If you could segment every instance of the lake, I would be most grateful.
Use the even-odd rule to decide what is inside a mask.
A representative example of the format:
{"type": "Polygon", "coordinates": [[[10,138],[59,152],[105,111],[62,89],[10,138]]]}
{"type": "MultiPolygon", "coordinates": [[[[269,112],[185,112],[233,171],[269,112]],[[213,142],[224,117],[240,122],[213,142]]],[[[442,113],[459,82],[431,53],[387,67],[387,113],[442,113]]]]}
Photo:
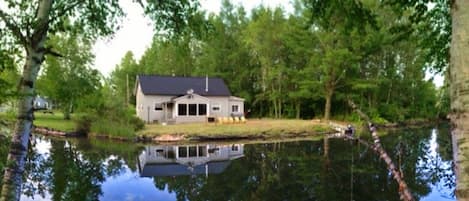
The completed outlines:
{"type": "MultiPolygon", "coordinates": [[[[387,170],[384,162],[371,150],[360,144],[339,138],[326,138],[318,140],[306,140],[287,142],[255,143],[237,142],[183,144],[179,145],[152,145],[125,143],[93,139],[54,139],[35,135],[29,156],[22,200],[101,200],[105,201],[158,200],[322,200],[326,201],[367,200],[399,200],[398,186],[387,170]]],[[[447,125],[434,128],[424,128],[393,131],[381,138],[384,147],[401,170],[408,185],[417,200],[432,201],[454,200],[455,177],[452,168],[451,141],[447,125]]]]}

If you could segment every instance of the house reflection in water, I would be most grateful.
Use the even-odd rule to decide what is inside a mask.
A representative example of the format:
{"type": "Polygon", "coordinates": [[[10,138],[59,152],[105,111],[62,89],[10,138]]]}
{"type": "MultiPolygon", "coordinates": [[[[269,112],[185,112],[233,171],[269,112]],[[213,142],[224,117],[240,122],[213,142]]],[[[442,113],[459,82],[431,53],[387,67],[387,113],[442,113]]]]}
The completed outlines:
{"type": "Polygon", "coordinates": [[[138,165],[141,177],[170,176],[204,174],[207,176],[210,174],[217,174],[222,172],[229,166],[231,161],[244,156],[244,144],[221,145],[206,144],[204,145],[169,145],[147,146],[143,152],[138,156],[138,165]]]}

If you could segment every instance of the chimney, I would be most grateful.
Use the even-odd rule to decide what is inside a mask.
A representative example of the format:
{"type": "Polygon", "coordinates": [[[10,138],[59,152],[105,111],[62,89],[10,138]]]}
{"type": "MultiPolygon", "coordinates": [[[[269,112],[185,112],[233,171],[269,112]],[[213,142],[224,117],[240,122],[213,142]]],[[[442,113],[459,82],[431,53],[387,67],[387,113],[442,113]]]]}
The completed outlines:
{"type": "Polygon", "coordinates": [[[208,75],[206,75],[206,83],[205,92],[208,92],[208,75]]]}

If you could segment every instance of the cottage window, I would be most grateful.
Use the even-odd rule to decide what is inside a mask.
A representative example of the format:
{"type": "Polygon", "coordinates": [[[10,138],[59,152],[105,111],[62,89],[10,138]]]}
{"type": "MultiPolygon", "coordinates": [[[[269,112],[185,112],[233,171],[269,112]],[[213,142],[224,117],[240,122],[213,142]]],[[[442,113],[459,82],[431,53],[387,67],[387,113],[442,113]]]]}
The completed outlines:
{"type": "Polygon", "coordinates": [[[207,156],[207,147],[205,146],[199,146],[198,149],[198,155],[199,157],[203,157],[207,156]]]}
{"type": "Polygon", "coordinates": [[[156,103],[155,106],[155,111],[159,111],[163,110],[163,107],[161,103],[156,103]]]}
{"type": "Polygon", "coordinates": [[[231,147],[232,151],[239,151],[239,149],[238,145],[232,145],[232,149],[231,147]]]}
{"type": "Polygon", "coordinates": [[[196,157],[197,155],[197,147],[195,146],[190,146],[189,149],[189,157],[196,157]]]}
{"type": "Polygon", "coordinates": [[[187,157],[187,147],[183,146],[184,147],[178,147],[178,156],[179,158],[183,158],[187,157]]]}
{"type": "Polygon", "coordinates": [[[189,104],[189,115],[192,116],[196,116],[197,114],[197,104],[189,104]]]}
{"type": "Polygon", "coordinates": [[[212,111],[220,111],[220,105],[215,105],[212,107],[212,111]]]}
{"type": "Polygon", "coordinates": [[[239,112],[239,106],[237,105],[232,105],[232,112],[239,112]]]}
{"type": "Polygon", "coordinates": [[[198,104],[198,115],[202,116],[207,114],[207,104],[198,104]]]}
{"type": "Polygon", "coordinates": [[[187,114],[187,104],[178,104],[178,115],[181,116],[186,116],[187,114]]]}

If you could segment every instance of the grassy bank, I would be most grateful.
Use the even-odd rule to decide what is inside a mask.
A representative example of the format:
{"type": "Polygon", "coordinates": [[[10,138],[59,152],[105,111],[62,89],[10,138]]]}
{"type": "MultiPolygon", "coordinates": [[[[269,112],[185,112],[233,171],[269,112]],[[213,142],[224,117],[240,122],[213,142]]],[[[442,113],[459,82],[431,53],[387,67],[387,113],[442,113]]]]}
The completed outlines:
{"type": "Polygon", "coordinates": [[[317,122],[313,122],[309,120],[283,120],[264,119],[260,120],[249,120],[245,123],[237,124],[196,123],[190,124],[165,125],[165,126],[157,124],[147,125],[145,129],[136,134],[151,137],[157,137],[167,135],[176,135],[183,136],[187,139],[196,139],[241,138],[271,138],[292,137],[319,133],[330,132],[330,127],[326,124],[317,122]]]}
{"type": "Polygon", "coordinates": [[[51,128],[57,130],[63,131],[66,132],[70,132],[75,131],[75,129],[76,125],[74,120],[74,116],[72,116],[72,120],[64,120],[64,118],[63,114],[59,112],[55,112],[52,114],[39,112],[35,112],[35,117],[34,124],[35,126],[51,128]]]}
{"type": "Polygon", "coordinates": [[[106,121],[102,120],[98,120],[92,123],[90,136],[102,136],[113,137],[121,139],[132,139],[136,137],[136,135],[133,127],[129,125],[125,125],[117,122],[106,121]]]}
{"type": "MultiPolygon", "coordinates": [[[[330,126],[324,123],[316,122],[309,120],[283,120],[263,119],[249,120],[245,123],[231,124],[199,123],[168,125],[164,126],[160,124],[152,124],[146,125],[144,129],[138,132],[134,132],[133,128],[119,123],[97,119],[92,122],[90,135],[95,137],[97,136],[121,139],[134,139],[138,137],[144,136],[151,139],[163,136],[183,136],[184,139],[207,139],[252,138],[284,138],[302,136],[307,136],[319,133],[330,132],[330,126]]],[[[34,124],[40,127],[44,127],[67,132],[75,131],[76,127],[76,123],[75,119],[77,115],[73,115],[71,120],[63,120],[63,113],[57,112],[53,114],[47,114],[36,112],[34,124]]]]}

